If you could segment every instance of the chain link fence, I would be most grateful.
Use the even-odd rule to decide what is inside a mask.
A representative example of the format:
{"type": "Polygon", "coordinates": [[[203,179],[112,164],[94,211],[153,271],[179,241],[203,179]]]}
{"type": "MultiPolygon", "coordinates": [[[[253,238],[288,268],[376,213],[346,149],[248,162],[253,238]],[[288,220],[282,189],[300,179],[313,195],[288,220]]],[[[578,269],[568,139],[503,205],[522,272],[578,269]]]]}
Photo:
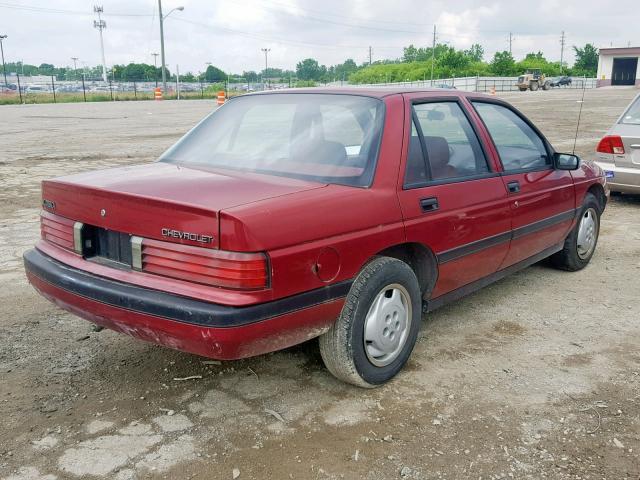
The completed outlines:
{"type": "MultiPolygon", "coordinates": [[[[436,88],[455,89],[473,92],[483,92],[487,93],[492,91],[501,92],[518,91],[517,82],[519,77],[477,77],[461,77],[445,78],[430,80],[365,84],[354,85],[360,87],[386,87],[427,88],[436,88]]],[[[583,77],[568,77],[572,80],[569,84],[551,88],[557,88],[586,89],[596,88],[596,79],[583,77]]],[[[547,80],[554,81],[553,77],[547,80]]]]}
{"type": "MultiPolygon", "coordinates": [[[[167,92],[162,91],[162,82],[150,81],[143,81],[119,82],[111,81],[105,82],[100,79],[89,79],[82,77],[76,80],[59,81],[53,76],[46,76],[28,77],[17,75],[8,76],[8,83],[0,85],[0,104],[39,103],[115,101],[150,100],[155,99],[156,89],[160,88],[163,99],[215,99],[220,91],[225,91],[228,96],[265,89],[267,86],[261,83],[222,83],[194,82],[167,82],[167,92]]],[[[271,84],[267,88],[283,88],[289,85],[281,84],[271,84]]]]}
{"type": "MultiPolygon", "coordinates": [[[[0,104],[115,101],[148,100],[154,99],[156,89],[162,86],[161,82],[151,81],[116,82],[112,81],[105,82],[100,79],[89,79],[82,77],[76,80],[59,81],[53,76],[26,77],[18,75],[13,75],[8,78],[7,84],[0,86],[0,104]]],[[[351,85],[341,82],[328,84],[332,86],[380,87],[430,88],[454,88],[459,90],[481,92],[502,92],[517,91],[517,77],[461,77],[446,79],[351,85]]],[[[290,83],[231,83],[179,82],[167,82],[167,91],[162,93],[162,99],[215,99],[222,89],[227,97],[249,92],[270,89],[279,89],[291,87],[290,83]]],[[[555,88],[590,89],[596,87],[596,78],[571,77],[571,83],[555,88]]]]}

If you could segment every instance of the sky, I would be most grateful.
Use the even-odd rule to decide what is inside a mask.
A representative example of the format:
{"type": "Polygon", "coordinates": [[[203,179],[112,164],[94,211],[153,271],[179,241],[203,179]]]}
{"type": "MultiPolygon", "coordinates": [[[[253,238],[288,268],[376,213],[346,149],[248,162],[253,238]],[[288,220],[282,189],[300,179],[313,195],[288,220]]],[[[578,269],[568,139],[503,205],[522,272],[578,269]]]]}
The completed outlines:
{"type": "MultiPolygon", "coordinates": [[[[311,57],[328,66],[352,57],[358,64],[368,61],[370,45],[373,61],[401,57],[403,45],[428,46],[432,43],[435,24],[438,43],[447,43],[457,48],[467,48],[475,42],[484,46],[486,59],[490,60],[496,51],[508,50],[510,31],[512,35],[512,52],[517,61],[529,52],[541,50],[548,60],[560,60],[561,34],[565,32],[565,60],[571,64],[574,58],[572,46],[589,42],[599,47],[640,45],[640,8],[637,0],[617,0],[613,9],[608,2],[565,0],[499,0],[482,3],[469,0],[432,1],[418,0],[163,0],[162,8],[165,15],[174,8],[184,6],[184,11],[173,11],[164,22],[167,66],[172,72],[178,64],[181,72],[201,73],[209,62],[227,72],[239,73],[264,68],[263,48],[269,48],[268,59],[270,67],[293,69],[299,60],[311,57]]],[[[0,35],[9,35],[4,41],[5,60],[34,64],[51,63],[57,66],[72,66],[71,57],[79,57],[78,66],[100,64],[99,32],[93,27],[93,2],[81,0],[0,0],[0,35]]],[[[158,12],[158,0],[102,0],[107,27],[104,31],[106,65],[134,62],[154,63],[151,53],[160,51],[158,12]]]]}

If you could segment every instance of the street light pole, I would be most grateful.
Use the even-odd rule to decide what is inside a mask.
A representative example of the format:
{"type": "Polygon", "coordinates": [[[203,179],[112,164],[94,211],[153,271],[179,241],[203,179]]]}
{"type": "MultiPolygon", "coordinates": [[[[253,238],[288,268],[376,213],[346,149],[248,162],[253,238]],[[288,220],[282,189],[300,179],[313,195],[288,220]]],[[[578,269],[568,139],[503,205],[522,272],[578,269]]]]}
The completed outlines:
{"type": "Polygon", "coordinates": [[[71,58],[74,63],[74,75],[77,80],[77,63],[78,57],[71,57],[71,58]]]}
{"type": "MultiPolygon", "coordinates": [[[[268,66],[268,53],[269,53],[271,49],[269,48],[261,48],[262,52],[264,52],[265,58],[265,75],[267,75],[267,74],[268,66]]],[[[269,81],[268,75],[267,78],[267,83],[268,85],[269,81]]]]}
{"type": "Polygon", "coordinates": [[[97,28],[99,30],[101,51],[102,61],[102,72],[103,80],[106,84],[107,80],[107,73],[105,56],[104,49],[103,35],[103,31],[106,27],[106,22],[100,18],[103,11],[103,6],[94,6],[94,12],[99,16],[97,21],[94,20],[94,28],[97,28]]]}
{"type": "Polygon", "coordinates": [[[5,33],[5,35],[0,35],[0,50],[2,58],[3,70],[4,77],[5,83],[5,87],[9,88],[8,87],[8,84],[6,70],[3,47],[3,40],[4,40],[8,37],[5,33]]]}
{"type": "Polygon", "coordinates": [[[163,91],[166,95],[167,90],[166,75],[166,62],[165,58],[164,35],[164,21],[174,10],[183,11],[184,7],[182,6],[172,9],[168,14],[163,16],[162,11],[162,0],[158,0],[159,18],[160,31],[161,49],[161,66],[163,87],[163,91]]]}
{"type": "Polygon", "coordinates": [[[158,84],[157,71],[157,58],[159,54],[157,53],[151,53],[151,54],[154,58],[154,74],[155,86],[157,89],[158,84]]]}
{"type": "Polygon", "coordinates": [[[165,57],[164,38],[163,23],[164,17],[163,19],[161,0],[158,0],[159,16],[160,33],[161,47],[161,68],[163,88],[163,91],[166,95],[167,91],[166,79],[165,64],[165,57]]]}

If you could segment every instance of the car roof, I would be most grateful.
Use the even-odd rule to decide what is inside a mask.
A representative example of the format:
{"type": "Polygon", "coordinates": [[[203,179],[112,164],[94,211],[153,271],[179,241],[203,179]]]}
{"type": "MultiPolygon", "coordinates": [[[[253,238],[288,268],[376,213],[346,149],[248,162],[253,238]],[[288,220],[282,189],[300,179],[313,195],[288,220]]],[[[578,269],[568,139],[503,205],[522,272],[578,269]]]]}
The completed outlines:
{"type": "Polygon", "coordinates": [[[453,89],[414,87],[382,86],[380,87],[328,87],[320,88],[316,87],[304,88],[291,88],[275,90],[268,90],[250,93],[246,95],[261,95],[294,93],[299,94],[335,94],[365,96],[378,98],[382,98],[393,95],[404,94],[424,93],[427,96],[445,96],[449,97],[453,96],[460,97],[466,96],[483,97],[489,97],[488,95],[476,92],[469,92],[453,89]]]}

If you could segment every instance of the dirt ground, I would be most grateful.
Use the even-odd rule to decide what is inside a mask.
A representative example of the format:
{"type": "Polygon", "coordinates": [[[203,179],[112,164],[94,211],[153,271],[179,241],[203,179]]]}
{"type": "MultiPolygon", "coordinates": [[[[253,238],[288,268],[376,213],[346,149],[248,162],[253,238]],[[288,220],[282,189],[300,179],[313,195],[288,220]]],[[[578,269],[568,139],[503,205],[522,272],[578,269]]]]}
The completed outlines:
{"type": "MultiPolygon", "coordinates": [[[[25,281],[20,255],[38,239],[39,180],[68,173],[153,160],[214,106],[210,101],[4,106],[0,111],[0,478],[18,480],[82,478],[119,479],[170,478],[241,479],[501,479],[640,479],[640,198],[628,196],[613,198],[603,218],[600,242],[591,266],[576,274],[560,272],[538,264],[426,317],[414,354],[400,377],[382,388],[366,391],[337,382],[323,368],[315,341],[271,355],[241,361],[207,364],[198,357],[147,344],[110,331],[95,332],[88,323],[62,311],[40,297],[25,281]]],[[[559,150],[571,151],[581,91],[574,90],[504,94],[536,122],[559,150]]],[[[589,159],[598,140],[637,91],[604,89],[587,91],[576,151],[589,159]]]]}

